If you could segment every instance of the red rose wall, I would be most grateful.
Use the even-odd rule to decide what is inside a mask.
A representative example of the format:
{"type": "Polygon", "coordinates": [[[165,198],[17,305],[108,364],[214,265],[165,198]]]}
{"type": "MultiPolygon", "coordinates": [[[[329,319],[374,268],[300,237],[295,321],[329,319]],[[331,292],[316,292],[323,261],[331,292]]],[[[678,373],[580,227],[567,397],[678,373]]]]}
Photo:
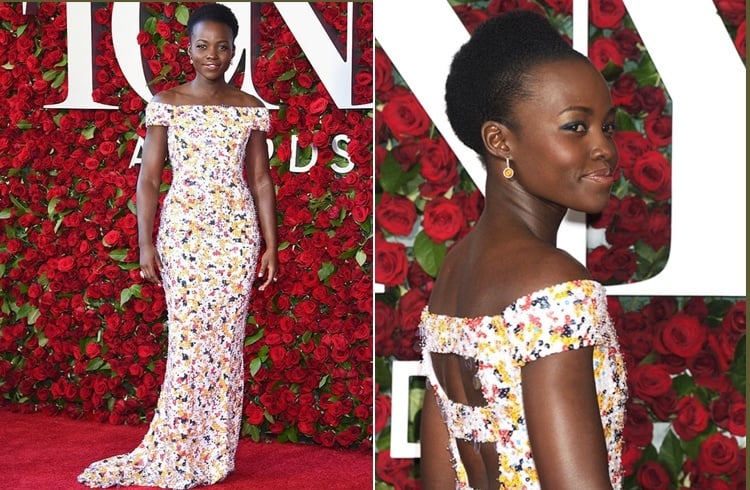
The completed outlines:
{"type": "MultiPolygon", "coordinates": [[[[75,33],[75,24],[66,18],[65,4],[49,2],[29,5],[25,14],[20,3],[0,3],[0,94],[4,103],[0,116],[0,223],[5,231],[0,238],[0,405],[13,410],[48,412],[112,423],[142,424],[152,415],[165,366],[166,318],[163,290],[139,279],[134,191],[139,167],[128,166],[139,136],[144,136],[143,113],[146,102],[128,86],[114,54],[112,35],[112,4],[91,4],[95,36],[93,41],[94,101],[116,106],[116,110],[46,109],[42,106],[62,102],[68,90],[66,32],[75,33]]],[[[280,281],[264,292],[254,290],[245,346],[246,376],[243,435],[272,435],[281,440],[308,440],[327,446],[370,446],[372,434],[372,255],[372,110],[338,109],[273,3],[252,6],[260,17],[257,35],[258,57],[252,80],[259,96],[280,109],[271,111],[272,173],[278,192],[280,281]],[[312,145],[319,149],[317,163],[306,173],[290,172],[292,135],[298,140],[300,158],[310,160],[312,145]],[[346,149],[354,169],[343,175],[333,170],[349,162],[333,149],[332,137],[342,134],[350,138],[346,149]]],[[[190,79],[192,75],[186,50],[185,22],[196,3],[145,3],[141,5],[142,26],[137,40],[153,94],[190,79]]],[[[355,52],[353,98],[360,107],[372,103],[372,5],[354,5],[355,52]]],[[[311,3],[326,30],[346,44],[346,3],[311,3]]],[[[165,193],[171,178],[169,168],[163,174],[165,193]]],[[[241,86],[243,72],[232,81],[241,86]]]]}
{"type": "MultiPolygon", "coordinates": [[[[609,306],[627,362],[630,399],[625,434],[626,488],[745,488],[745,360],[746,304],[744,298],[728,297],[610,296],[609,306]]],[[[375,281],[384,287],[375,300],[375,415],[377,488],[421,488],[419,460],[391,456],[391,378],[393,361],[418,361],[418,322],[445,252],[469,231],[482,210],[484,198],[376,39],[376,178],[375,281]]],[[[589,4],[589,57],[609,83],[617,112],[620,169],[608,208],[601,215],[587,217],[587,228],[590,236],[586,262],[594,278],[607,285],[631,283],[657,276],[670,258],[672,102],[621,0],[592,0],[589,4]]],[[[572,0],[448,1],[468,32],[486,18],[516,7],[542,12],[565,35],[572,36],[572,0]]],[[[745,59],[745,1],[714,1],[741,60],[745,59]]],[[[408,441],[418,442],[418,421],[425,380],[412,377],[409,390],[408,441]]]]}

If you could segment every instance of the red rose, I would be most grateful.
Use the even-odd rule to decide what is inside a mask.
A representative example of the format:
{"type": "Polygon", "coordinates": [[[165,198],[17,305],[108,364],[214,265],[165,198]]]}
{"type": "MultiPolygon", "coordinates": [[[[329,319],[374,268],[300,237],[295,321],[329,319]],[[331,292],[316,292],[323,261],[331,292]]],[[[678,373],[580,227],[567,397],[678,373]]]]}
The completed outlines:
{"type": "Polygon", "coordinates": [[[487,6],[486,10],[491,17],[511,10],[519,9],[532,11],[543,15],[544,13],[540,6],[527,0],[491,0],[487,6]]]}
{"type": "Polygon", "coordinates": [[[624,3],[620,0],[592,0],[590,4],[591,22],[593,25],[601,29],[617,29],[621,25],[625,12],[624,3]]]}
{"type": "Polygon", "coordinates": [[[430,126],[430,120],[421,105],[413,94],[406,92],[393,97],[385,105],[382,110],[382,120],[391,131],[394,137],[400,141],[409,137],[425,136],[430,126]]]}
{"type": "Polygon", "coordinates": [[[406,249],[403,244],[389,242],[382,239],[376,239],[375,264],[375,277],[377,282],[387,286],[394,286],[404,283],[408,269],[408,261],[406,255],[406,249]]]}
{"type": "Polygon", "coordinates": [[[434,278],[426,273],[417,260],[410,262],[409,270],[407,276],[409,284],[412,288],[421,288],[428,292],[431,290],[434,278]]]}
{"type": "Polygon", "coordinates": [[[668,205],[653,207],[650,213],[642,237],[645,242],[655,250],[658,250],[670,244],[671,238],[671,219],[668,205]]]}
{"type": "Polygon", "coordinates": [[[637,266],[635,253],[626,247],[620,247],[616,246],[608,250],[603,260],[603,265],[607,273],[608,278],[614,281],[624,282],[630,279],[635,272],[637,266]]]}
{"type": "Polygon", "coordinates": [[[75,264],[74,258],[69,256],[63,257],[57,261],[57,270],[62,272],[66,272],[72,270],[75,264]]]}
{"type": "Polygon", "coordinates": [[[417,214],[414,202],[407,198],[398,195],[394,196],[385,192],[376,207],[376,221],[378,225],[388,232],[395,235],[410,235],[417,218],[417,214]]]}
{"type": "Polygon", "coordinates": [[[708,426],[709,414],[706,408],[694,396],[686,396],[679,400],[676,407],[676,412],[677,416],[672,423],[675,433],[683,440],[690,440],[694,438],[708,426]]]}
{"type": "Polygon", "coordinates": [[[465,222],[461,207],[453,200],[440,196],[426,204],[424,211],[423,220],[422,224],[425,232],[431,239],[437,243],[442,243],[455,237],[465,222]]]}
{"type": "Polygon", "coordinates": [[[639,468],[637,472],[637,480],[641,488],[645,490],[667,490],[671,488],[671,483],[669,475],[665,469],[656,461],[646,460],[639,468]]]}
{"type": "Polygon", "coordinates": [[[121,237],[121,233],[117,230],[111,230],[104,236],[103,241],[104,246],[108,247],[112,247],[118,245],[120,241],[121,237]]]}
{"type": "Polygon", "coordinates": [[[746,15],[746,2],[743,0],[715,0],[714,2],[724,20],[725,19],[730,24],[736,26],[745,21],[746,15]]]}
{"type": "Polygon", "coordinates": [[[391,411],[391,402],[389,397],[381,394],[377,394],[375,400],[375,433],[377,434],[381,432],[386,426],[389,423],[391,411]]]}
{"type": "Polygon", "coordinates": [[[636,94],[636,98],[642,110],[648,113],[662,113],[666,105],[666,98],[663,90],[658,87],[647,85],[639,88],[636,94]]]}
{"type": "Polygon", "coordinates": [[[163,38],[167,40],[171,37],[172,33],[172,29],[169,24],[163,21],[157,21],[156,28],[156,32],[163,38]]]}
{"type": "Polygon", "coordinates": [[[674,389],[670,388],[666,393],[655,398],[651,403],[651,408],[656,418],[662,421],[669,421],[676,412],[677,402],[677,395],[674,389]]]}
{"type": "Polygon", "coordinates": [[[631,29],[625,28],[624,29],[620,29],[613,33],[612,37],[617,43],[621,51],[625,56],[627,58],[633,60],[638,60],[642,53],[640,47],[643,43],[638,34],[631,29]]]}
{"type": "Polygon", "coordinates": [[[651,142],[657,147],[662,147],[671,144],[672,138],[672,119],[671,115],[663,115],[652,113],[646,117],[644,125],[646,134],[651,142]]]}
{"type": "Polygon", "coordinates": [[[320,114],[325,111],[328,105],[328,101],[323,97],[318,97],[310,104],[308,109],[311,114],[320,114]]]}
{"type": "Polygon", "coordinates": [[[743,400],[742,402],[735,403],[730,406],[728,414],[728,422],[727,427],[730,432],[734,435],[743,437],[746,436],[746,404],[743,400]]]}
{"type": "Polygon", "coordinates": [[[657,350],[663,354],[671,353],[678,356],[686,359],[696,355],[701,351],[703,346],[706,341],[708,333],[707,328],[703,325],[695,318],[683,313],[679,313],[659,325],[658,337],[660,341],[657,345],[657,350]]]}
{"type": "Polygon", "coordinates": [[[377,453],[375,465],[375,469],[377,476],[385,482],[393,484],[407,478],[413,463],[413,459],[395,459],[391,458],[389,449],[377,453]]]}
{"type": "Polygon", "coordinates": [[[720,433],[716,433],[709,436],[702,444],[699,451],[698,460],[698,467],[704,472],[713,475],[721,475],[734,472],[740,463],[739,458],[739,449],[737,441],[734,437],[727,437],[720,433]]]}
{"type": "Polygon", "coordinates": [[[738,28],[734,42],[736,48],[742,59],[745,60],[746,58],[746,22],[744,19],[738,28]]]}
{"type": "Polygon", "coordinates": [[[640,460],[643,450],[639,448],[634,444],[633,444],[626,438],[624,441],[622,456],[622,463],[624,470],[625,476],[633,475],[636,463],[640,460]]]}
{"type": "Polygon", "coordinates": [[[727,337],[736,341],[741,337],[746,334],[746,301],[742,300],[735,303],[724,316],[722,322],[722,331],[727,337]]]}
{"type": "Polygon", "coordinates": [[[428,184],[432,184],[435,191],[428,196],[423,192],[421,193],[427,197],[433,197],[447,190],[458,182],[458,170],[457,166],[458,162],[456,156],[442,137],[439,137],[435,139],[425,140],[419,158],[419,162],[421,166],[420,173],[425,179],[428,184]]]}
{"type": "Polygon", "coordinates": [[[645,401],[650,401],[655,399],[655,398],[668,392],[672,385],[672,380],[668,371],[662,365],[644,364],[636,367],[628,377],[628,381],[632,386],[634,395],[639,398],[645,401]]]}
{"type": "Polygon", "coordinates": [[[617,210],[618,222],[618,227],[624,230],[633,232],[643,229],[647,216],[648,210],[645,202],[641,197],[629,195],[623,198],[620,202],[617,210]]]}
{"type": "Polygon", "coordinates": [[[572,4],[573,0],[543,0],[547,5],[552,8],[554,12],[562,14],[568,15],[572,14],[572,4]]]}
{"type": "Polygon", "coordinates": [[[665,200],[671,196],[671,171],[670,164],[664,155],[657,151],[648,151],[641,156],[634,165],[631,179],[632,183],[641,189],[646,193],[653,194],[654,199],[659,200],[665,200]]]}
{"type": "Polygon", "coordinates": [[[597,70],[602,71],[611,63],[618,67],[622,67],[624,63],[624,58],[616,42],[610,38],[604,37],[599,37],[592,42],[589,48],[589,57],[597,70]]]}
{"type": "Polygon", "coordinates": [[[653,438],[653,423],[648,413],[648,408],[643,404],[630,401],[627,406],[627,411],[626,423],[623,432],[624,439],[638,447],[643,448],[647,447],[651,442],[653,438]]]}
{"type": "Polygon", "coordinates": [[[394,319],[395,317],[393,308],[382,301],[376,299],[375,304],[375,343],[376,355],[386,357],[393,353],[393,341],[394,319]]]}
{"type": "Polygon", "coordinates": [[[453,8],[455,12],[469,33],[472,33],[476,27],[488,18],[487,12],[483,10],[473,8],[472,6],[467,4],[468,5],[458,5],[453,8]]]}
{"type": "MultiPolygon", "coordinates": [[[[611,95],[615,106],[623,108],[629,113],[634,114],[638,112],[639,107],[635,100],[635,96],[638,86],[638,82],[632,74],[628,73],[622,73],[615,81],[612,85],[611,90],[611,95]]],[[[625,132],[615,133],[617,140],[617,135],[625,132]]],[[[622,161],[622,154],[620,157],[622,161]]]]}

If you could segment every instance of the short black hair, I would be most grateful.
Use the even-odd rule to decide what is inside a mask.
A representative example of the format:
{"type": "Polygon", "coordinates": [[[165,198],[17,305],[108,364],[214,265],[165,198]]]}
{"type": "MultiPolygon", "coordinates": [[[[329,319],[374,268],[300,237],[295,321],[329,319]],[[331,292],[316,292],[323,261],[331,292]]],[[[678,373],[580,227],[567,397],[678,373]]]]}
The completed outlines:
{"type": "Polygon", "coordinates": [[[477,27],[470,38],[454,56],[446,82],[445,90],[446,112],[452,128],[461,141],[480,155],[484,155],[484,146],[481,135],[481,127],[487,121],[499,122],[513,129],[517,127],[513,112],[514,103],[518,100],[529,96],[527,75],[529,71],[542,63],[569,59],[587,59],[584,55],[577,53],[543,15],[526,10],[515,10],[488,19],[477,27]]]}
{"type": "Polygon", "coordinates": [[[188,37],[192,37],[194,26],[199,23],[205,21],[213,21],[227,25],[232,31],[233,40],[237,37],[239,30],[238,20],[230,8],[222,4],[216,3],[211,3],[202,6],[193,11],[190,15],[187,26],[188,37]]]}

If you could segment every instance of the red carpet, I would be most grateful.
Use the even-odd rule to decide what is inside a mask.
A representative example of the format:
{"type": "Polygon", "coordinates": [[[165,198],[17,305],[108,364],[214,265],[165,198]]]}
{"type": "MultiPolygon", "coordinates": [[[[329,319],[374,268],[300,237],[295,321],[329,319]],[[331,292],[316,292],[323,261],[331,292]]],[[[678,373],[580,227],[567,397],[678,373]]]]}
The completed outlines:
{"type": "MultiPolygon", "coordinates": [[[[52,417],[40,414],[17,414],[0,407],[0,487],[4,490],[84,490],[89,487],[77,483],[76,477],[89,463],[102,458],[130,451],[139,443],[146,431],[146,427],[115,426],[96,422],[76,421],[63,416],[52,417]]],[[[256,443],[244,437],[239,444],[236,460],[236,469],[226,480],[208,488],[219,490],[270,489],[283,489],[369,490],[373,488],[372,461],[371,451],[330,449],[306,444],[277,443],[256,443]]],[[[153,487],[127,487],[135,490],[153,487]]]]}

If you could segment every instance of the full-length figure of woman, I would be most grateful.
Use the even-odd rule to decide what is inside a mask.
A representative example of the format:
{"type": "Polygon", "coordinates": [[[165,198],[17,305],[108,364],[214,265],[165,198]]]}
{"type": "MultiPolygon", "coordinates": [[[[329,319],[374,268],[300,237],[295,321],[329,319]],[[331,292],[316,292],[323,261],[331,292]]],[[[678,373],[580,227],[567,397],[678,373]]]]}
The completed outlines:
{"type": "Polygon", "coordinates": [[[604,288],[592,279],[584,266],[556,246],[556,235],[567,208],[595,214],[606,208],[618,156],[613,139],[615,112],[606,82],[588,59],[574,50],[543,17],[526,10],[492,18],[479,27],[454,57],[446,84],[447,115],[457,136],[483,159],[487,172],[485,207],[475,227],[447,254],[422,317],[423,357],[429,380],[423,407],[421,431],[421,467],[424,489],[619,489],[623,475],[621,455],[626,396],[625,369],[613,325],[608,314],[604,288]]]}
{"type": "Polygon", "coordinates": [[[250,293],[257,270],[262,290],[274,282],[277,269],[275,191],[270,175],[265,134],[269,127],[269,113],[255,98],[226,83],[224,77],[234,55],[238,23],[230,9],[217,3],[195,9],[188,22],[189,54],[196,75],[192,81],[157,94],[146,108],[147,132],[136,194],[139,236],[141,277],[164,286],[168,312],[168,352],[166,372],[158,403],[148,431],[140,445],[130,453],[94,462],[77,479],[90,487],[128,486],[133,485],[183,489],[219,482],[232,472],[241,424],[243,393],[243,346],[250,293]],[[167,157],[173,169],[172,185],[164,200],[156,242],[152,239],[162,173],[167,157]],[[263,241],[266,248],[257,265],[263,241]]]}

